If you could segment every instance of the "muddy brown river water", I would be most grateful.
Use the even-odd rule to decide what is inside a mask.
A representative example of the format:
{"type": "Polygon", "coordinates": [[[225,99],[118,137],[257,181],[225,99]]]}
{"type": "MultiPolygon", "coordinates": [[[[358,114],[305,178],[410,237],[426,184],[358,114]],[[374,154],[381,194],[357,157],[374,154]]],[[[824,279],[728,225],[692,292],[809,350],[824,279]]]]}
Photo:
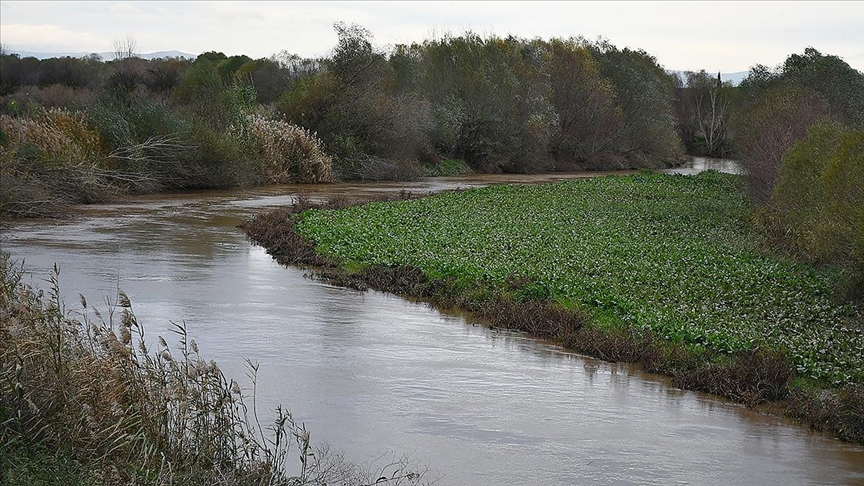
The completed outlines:
{"type": "MultiPolygon", "coordinates": [[[[460,316],[450,315],[383,293],[349,291],[306,278],[302,269],[280,267],[260,248],[250,245],[236,225],[262,209],[290,203],[297,194],[297,185],[250,190],[142,197],[123,203],[81,207],[74,218],[62,221],[21,221],[4,230],[1,246],[35,273],[37,284],[56,262],[60,267],[61,290],[70,309],[77,305],[79,292],[93,304],[123,289],[131,298],[135,312],[151,337],[160,334],[171,340],[170,321],[184,321],[206,358],[216,360],[227,375],[246,385],[244,358],[260,363],[258,401],[261,416],[272,417],[268,410],[282,403],[310,428],[314,442],[325,441],[360,463],[407,454],[415,465],[429,467],[428,477],[443,485],[670,485],[757,485],[864,484],[864,449],[813,433],[784,420],[706,395],[674,389],[662,377],[646,374],[631,366],[594,361],[520,335],[490,330],[460,316]]],[[[299,187],[315,199],[340,195],[355,198],[404,190],[420,193],[506,182],[529,183],[587,176],[581,173],[544,176],[480,176],[430,179],[419,183],[345,184],[299,187]]],[[[684,172],[700,170],[698,160],[684,172]]],[[[702,166],[723,163],[709,160],[702,166]]]]}

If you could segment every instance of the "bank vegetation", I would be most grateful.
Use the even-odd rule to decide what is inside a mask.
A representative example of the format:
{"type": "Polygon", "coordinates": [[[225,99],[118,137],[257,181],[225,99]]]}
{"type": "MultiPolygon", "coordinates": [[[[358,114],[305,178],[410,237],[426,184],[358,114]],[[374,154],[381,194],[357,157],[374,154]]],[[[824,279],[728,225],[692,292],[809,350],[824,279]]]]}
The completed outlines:
{"type": "Polygon", "coordinates": [[[0,254],[0,483],[7,485],[248,485],[302,485],[427,484],[422,471],[416,472],[399,456],[391,462],[362,466],[345,459],[339,452],[312,441],[310,431],[283,408],[266,413],[274,418],[262,424],[263,411],[256,410],[254,396],[258,365],[248,362],[248,383],[243,386],[225,376],[215,362],[206,360],[182,323],[173,325],[177,345],[172,347],[161,337],[148,337],[132,311],[128,297],[122,292],[101,311],[82,297],[74,312],[61,301],[56,269],[49,279],[47,292],[26,283],[30,276],[6,254],[0,254]]]}
{"type": "Polygon", "coordinates": [[[9,216],[55,216],[66,204],[106,201],[126,194],[281,183],[314,183],[338,180],[401,180],[466,172],[543,172],[560,170],[658,167],[678,164],[686,153],[743,158],[756,185],[753,192],[765,198],[775,180],[780,157],[812,122],[825,118],[854,128],[861,123],[863,76],[838,58],[809,49],[775,69],[756,65],[746,81],[736,88],[703,71],[681,75],[668,72],[646,51],[617,47],[604,40],[590,41],[580,37],[543,39],[448,34],[409,45],[376,46],[372,33],[359,26],[337,23],[337,46],[326,56],[307,60],[285,52],[261,60],[206,51],[195,58],[141,59],[132,47],[118,51],[115,60],[103,61],[99,57],[34,59],[0,52],[0,213],[9,216]]]}

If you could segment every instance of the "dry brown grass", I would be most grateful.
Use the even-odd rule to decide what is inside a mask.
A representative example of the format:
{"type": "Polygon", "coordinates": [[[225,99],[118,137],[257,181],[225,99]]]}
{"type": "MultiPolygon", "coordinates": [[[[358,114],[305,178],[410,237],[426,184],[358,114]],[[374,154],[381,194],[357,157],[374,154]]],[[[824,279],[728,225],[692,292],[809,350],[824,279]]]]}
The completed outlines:
{"type": "Polygon", "coordinates": [[[36,152],[38,160],[51,165],[71,165],[86,162],[94,162],[101,152],[101,141],[99,135],[87,125],[86,117],[83,113],[57,109],[49,109],[30,117],[13,117],[6,115],[0,116],[0,128],[9,138],[9,146],[0,150],[19,151],[24,145],[36,152]]]}
{"type": "Polygon", "coordinates": [[[296,427],[289,413],[281,414],[266,438],[259,424],[249,422],[239,384],[226,379],[215,363],[204,361],[195,342],[188,339],[184,325],[174,326],[180,341],[179,353],[172,352],[161,336],[154,351],[147,348],[142,329],[131,310],[129,299],[121,292],[106,314],[91,308],[82,296],[82,312],[77,317],[67,313],[59,297],[56,271],[48,295],[21,282],[25,274],[5,257],[2,262],[2,287],[0,291],[0,398],[5,413],[1,436],[4,443],[33,444],[66,450],[78,460],[111,471],[107,483],[148,482],[171,484],[183,476],[195,483],[230,483],[241,478],[249,484],[268,484],[279,478],[287,453],[289,429],[302,436],[302,427],[296,427]]]}
{"type": "Polygon", "coordinates": [[[789,399],[789,410],[791,416],[809,425],[817,430],[829,432],[846,441],[864,444],[864,386],[858,385],[839,390],[825,390],[800,386],[793,389],[789,399]]]}
{"type": "Polygon", "coordinates": [[[246,125],[241,131],[241,136],[248,136],[262,156],[264,166],[263,171],[269,183],[290,183],[294,182],[311,183],[333,182],[332,160],[324,151],[321,141],[310,131],[284,121],[268,119],[254,114],[248,118],[246,125]]]}
{"type": "Polygon", "coordinates": [[[244,484],[255,485],[368,484],[385,475],[387,480],[377,484],[419,484],[422,475],[409,470],[404,461],[397,460],[378,468],[361,468],[325,447],[312,447],[309,432],[280,406],[271,425],[262,427],[253,403],[258,365],[248,362],[253,394],[245,396],[237,382],[227,379],[215,362],[204,359],[182,323],[173,326],[180,345],[173,351],[161,336],[150,350],[127,296],[122,291],[103,314],[81,297],[81,312],[68,313],[59,297],[56,268],[47,294],[24,283],[25,272],[5,254],[0,257],[0,449],[0,482],[28,484],[28,476],[16,472],[16,460],[40,450],[59,451],[89,471],[80,484],[244,484]],[[286,462],[293,448],[300,461],[300,473],[290,478],[286,472],[286,462]]]}
{"type": "Polygon", "coordinates": [[[130,152],[165,147],[164,141],[153,140],[112,153],[106,153],[100,135],[89,125],[85,114],[61,109],[51,109],[20,117],[0,116],[0,131],[5,137],[0,142],[0,216],[25,217],[49,217],[63,215],[68,204],[103,202],[133,190],[137,192],[153,192],[161,187],[156,177],[146,171],[118,170],[112,166],[119,160],[128,159],[130,152]]]}

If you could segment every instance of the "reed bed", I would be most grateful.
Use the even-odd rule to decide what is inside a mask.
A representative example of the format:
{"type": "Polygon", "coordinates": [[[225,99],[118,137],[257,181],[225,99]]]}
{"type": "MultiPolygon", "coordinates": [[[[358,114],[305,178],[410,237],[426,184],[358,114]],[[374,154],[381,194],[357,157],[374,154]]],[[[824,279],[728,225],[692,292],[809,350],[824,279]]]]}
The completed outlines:
{"type": "Polygon", "coordinates": [[[252,393],[246,395],[238,382],[226,378],[216,363],[205,359],[183,323],[172,325],[178,345],[173,348],[160,336],[151,348],[127,295],[122,292],[102,311],[91,306],[82,295],[79,310],[69,312],[60,298],[57,268],[49,278],[47,293],[25,282],[26,272],[5,253],[0,256],[0,484],[73,484],[100,485],[139,484],[228,485],[421,484],[423,474],[413,471],[401,457],[364,467],[349,461],[326,445],[313,447],[309,431],[284,408],[276,408],[274,421],[262,426],[254,402],[258,365],[247,361],[252,393]],[[291,456],[299,461],[289,466],[291,456]]]}

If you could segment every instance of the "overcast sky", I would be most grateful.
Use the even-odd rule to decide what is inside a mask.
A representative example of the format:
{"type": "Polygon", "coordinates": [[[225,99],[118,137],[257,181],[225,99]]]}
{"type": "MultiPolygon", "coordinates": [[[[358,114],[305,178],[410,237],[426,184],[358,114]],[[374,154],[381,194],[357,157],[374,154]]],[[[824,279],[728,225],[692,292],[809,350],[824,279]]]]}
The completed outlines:
{"type": "Polygon", "coordinates": [[[110,52],[116,39],[130,36],[136,40],[139,53],[174,50],[195,54],[211,50],[260,58],[285,50],[306,57],[327,54],[336,43],[333,22],[358,23],[371,31],[378,46],[422,41],[446,32],[459,33],[469,29],[477,33],[541,38],[581,36],[594,40],[600,35],[619,47],[641,48],[654,56],[666,69],[741,72],[758,63],[776,67],[791,53],[800,53],[809,45],[824,53],[838,55],[857,70],[864,71],[864,1],[826,2],[457,2],[272,2],[45,2],[0,0],[0,41],[6,49],[46,52],[110,52]]]}

